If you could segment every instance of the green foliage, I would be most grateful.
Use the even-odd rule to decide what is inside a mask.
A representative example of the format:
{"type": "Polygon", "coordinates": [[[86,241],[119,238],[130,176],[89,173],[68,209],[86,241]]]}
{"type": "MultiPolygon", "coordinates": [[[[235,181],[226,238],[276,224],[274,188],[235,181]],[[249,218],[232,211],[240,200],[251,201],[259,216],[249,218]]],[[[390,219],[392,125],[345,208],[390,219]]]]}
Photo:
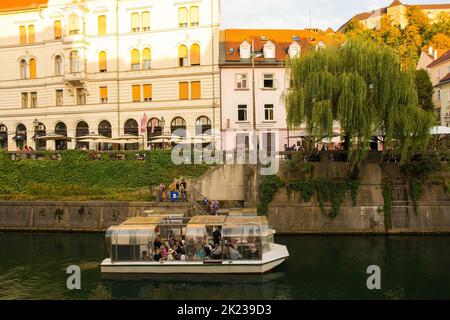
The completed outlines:
{"type": "Polygon", "coordinates": [[[410,188],[410,192],[413,203],[414,208],[416,215],[418,212],[418,202],[423,192],[423,182],[419,180],[411,180],[409,184],[410,188]]]}
{"type": "Polygon", "coordinates": [[[276,175],[271,176],[265,176],[263,182],[261,186],[261,197],[260,202],[258,206],[258,215],[267,215],[268,211],[268,206],[273,199],[273,197],[277,190],[285,185],[284,181],[276,175]]]}
{"type": "Polygon", "coordinates": [[[347,192],[350,190],[354,206],[356,204],[356,200],[358,189],[360,185],[360,182],[356,180],[340,181],[332,181],[321,179],[311,180],[307,181],[299,179],[288,183],[287,187],[289,193],[294,192],[299,192],[302,200],[306,202],[311,201],[314,194],[316,194],[319,205],[323,213],[334,219],[340,211],[342,205],[345,199],[347,192]],[[328,214],[325,209],[325,203],[331,203],[331,210],[328,214]]]}
{"type": "Polygon", "coordinates": [[[433,93],[434,91],[432,83],[429,75],[426,70],[415,70],[415,80],[417,92],[418,93],[419,105],[423,109],[430,112],[434,111],[434,104],[432,100],[433,93]]]}
{"type": "Polygon", "coordinates": [[[50,195],[54,192],[55,198],[66,194],[77,193],[84,194],[89,193],[101,195],[106,192],[116,192],[126,190],[134,190],[157,185],[161,182],[168,183],[179,177],[196,177],[206,172],[210,168],[206,165],[186,165],[176,166],[172,163],[170,152],[162,151],[148,152],[146,161],[133,160],[135,152],[127,153],[127,159],[133,159],[120,161],[111,160],[107,157],[102,156],[100,161],[93,161],[88,153],[74,150],[61,151],[62,161],[48,160],[29,160],[11,161],[5,152],[0,152],[0,194],[30,194],[35,195],[40,193],[50,195]]]}
{"type": "Polygon", "coordinates": [[[376,130],[381,129],[386,133],[386,147],[400,153],[402,164],[412,151],[425,149],[430,138],[429,131],[434,122],[434,114],[419,107],[414,74],[408,71],[402,71],[398,56],[391,48],[374,44],[368,41],[350,40],[339,48],[329,47],[323,50],[314,51],[291,61],[289,65],[293,84],[285,96],[288,123],[292,126],[299,126],[305,123],[309,133],[317,139],[332,138],[333,122],[338,121],[342,127],[341,136],[349,141],[348,148],[351,168],[354,172],[367,157],[371,138],[376,130]]]}
{"type": "Polygon", "coordinates": [[[392,227],[392,222],[391,218],[392,212],[392,208],[393,188],[392,183],[387,183],[383,185],[382,190],[382,191],[384,202],[383,210],[384,214],[384,221],[386,229],[391,229],[392,227]]]}

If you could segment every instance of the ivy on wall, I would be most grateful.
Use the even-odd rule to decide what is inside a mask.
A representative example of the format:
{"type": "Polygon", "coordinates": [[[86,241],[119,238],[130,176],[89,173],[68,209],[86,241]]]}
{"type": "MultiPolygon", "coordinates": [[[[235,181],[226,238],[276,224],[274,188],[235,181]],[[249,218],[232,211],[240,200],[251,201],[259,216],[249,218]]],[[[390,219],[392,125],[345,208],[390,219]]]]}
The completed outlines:
{"type": "Polygon", "coordinates": [[[270,203],[273,199],[273,197],[277,190],[285,185],[285,183],[282,179],[275,175],[270,176],[265,176],[262,183],[261,187],[260,202],[257,209],[259,215],[267,215],[268,211],[268,207],[270,203]]]}

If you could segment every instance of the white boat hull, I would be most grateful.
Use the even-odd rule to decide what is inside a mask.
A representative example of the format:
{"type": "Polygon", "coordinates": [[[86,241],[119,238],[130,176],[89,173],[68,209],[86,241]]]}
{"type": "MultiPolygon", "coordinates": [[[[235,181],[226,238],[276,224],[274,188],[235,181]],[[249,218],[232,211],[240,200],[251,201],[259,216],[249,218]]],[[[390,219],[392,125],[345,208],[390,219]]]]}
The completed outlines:
{"type": "Polygon", "coordinates": [[[215,263],[199,261],[175,261],[153,262],[111,262],[111,259],[105,259],[101,265],[101,272],[107,274],[263,274],[269,272],[284,262],[289,256],[286,246],[274,244],[272,250],[263,254],[262,260],[235,260],[231,261],[227,260],[219,263],[215,263]]]}

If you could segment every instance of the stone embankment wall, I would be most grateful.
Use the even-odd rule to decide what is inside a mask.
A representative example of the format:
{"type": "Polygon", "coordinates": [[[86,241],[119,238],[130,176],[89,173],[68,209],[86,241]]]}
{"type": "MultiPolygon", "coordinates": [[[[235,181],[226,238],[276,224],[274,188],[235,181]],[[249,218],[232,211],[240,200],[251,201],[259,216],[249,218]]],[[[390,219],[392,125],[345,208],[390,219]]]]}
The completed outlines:
{"type": "Polygon", "coordinates": [[[119,224],[124,221],[129,217],[133,217],[141,213],[145,210],[155,210],[155,213],[168,213],[172,214],[181,213],[185,214],[189,211],[190,205],[185,203],[178,203],[174,204],[164,203],[142,202],[97,202],[93,201],[83,202],[77,202],[19,201],[0,201],[0,230],[37,231],[56,231],[87,232],[97,232],[106,230],[110,226],[119,224]]]}

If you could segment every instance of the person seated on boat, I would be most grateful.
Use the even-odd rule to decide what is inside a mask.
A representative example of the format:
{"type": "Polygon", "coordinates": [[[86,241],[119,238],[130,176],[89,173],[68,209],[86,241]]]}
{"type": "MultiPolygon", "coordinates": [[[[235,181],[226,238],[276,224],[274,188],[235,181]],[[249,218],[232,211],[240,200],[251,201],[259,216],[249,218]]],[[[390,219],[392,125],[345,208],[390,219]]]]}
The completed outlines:
{"type": "Polygon", "coordinates": [[[200,246],[198,246],[195,248],[195,250],[196,248],[195,253],[194,259],[199,260],[199,259],[203,260],[206,256],[204,248],[200,246]]]}
{"type": "Polygon", "coordinates": [[[247,238],[247,243],[252,243],[253,245],[256,241],[256,238],[254,232],[254,231],[252,228],[249,232],[249,234],[247,238]]]}
{"type": "Polygon", "coordinates": [[[161,250],[158,248],[156,248],[155,251],[155,253],[153,257],[153,260],[158,262],[161,261],[162,261],[163,257],[161,254],[161,250]]]}
{"type": "Polygon", "coordinates": [[[223,252],[222,247],[215,243],[214,248],[211,252],[211,258],[214,260],[221,260],[222,258],[222,254],[223,252]]]}
{"type": "Polygon", "coordinates": [[[169,249],[168,252],[167,257],[167,261],[172,261],[176,260],[175,257],[175,251],[173,249],[169,249]]]}
{"type": "Polygon", "coordinates": [[[212,251],[212,248],[210,244],[206,243],[204,246],[205,255],[207,256],[211,256],[210,255],[212,251]]]}
{"type": "Polygon", "coordinates": [[[232,244],[229,244],[228,249],[229,255],[231,260],[238,260],[242,259],[242,257],[238,250],[235,249],[232,244]]]}
{"type": "Polygon", "coordinates": [[[252,259],[256,259],[260,258],[259,251],[256,247],[256,245],[255,244],[251,244],[249,245],[250,253],[250,258],[252,259]]]}
{"type": "Polygon", "coordinates": [[[151,260],[149,254],[148,256],[148,252],[147,251],[143,251],[142,255],[142,259],[140,260],[144,261],[148,261],[151,260]]]}
{"type": "Polygon", "coordinates": [[[221,237],[221,232],[220,227],[216,227],[213,229],[215,229],[212,235],[213,236],[213,240],[214,244],[215,246],[215,244],[220,245],[221,237]]]}
{"type": "Polygon", "coordinates": [[[168,254],[168,250],[166,246],[164,245],[162,245],[160,249],[161,249],[161,255],[162,255],[164,259],[166,259],[168,254]]]}
{"type": "Polygon", "coordinates": [[[158,248],[160,249],[163,244],[163,243],[160,237],[158,236],[157,235],[153,243],[155,249],[158,248]]]}

